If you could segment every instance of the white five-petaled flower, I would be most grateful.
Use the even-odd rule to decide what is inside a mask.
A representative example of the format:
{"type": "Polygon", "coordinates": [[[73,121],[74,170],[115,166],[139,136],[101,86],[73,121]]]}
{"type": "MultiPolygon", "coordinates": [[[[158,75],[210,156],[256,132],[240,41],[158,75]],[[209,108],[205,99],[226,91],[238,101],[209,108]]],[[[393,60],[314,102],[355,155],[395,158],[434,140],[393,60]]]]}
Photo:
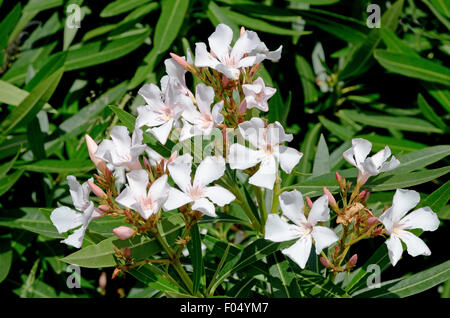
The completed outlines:
{"type": "Polygon", "coordinates": [[[420,255],[430,255],[431,252],[427,245],[418,237],[406,230],[421,228],[424,231],[435,231],[439,225],[439,220],[437,214],[432,211],[429,207],[420,208],[406,215],[406,213],[416,206],[420,202],[420,197],[419,193],[413,190],[409,190],[397,189],[394,196],[392,206],[383,213],[379,219],[383,224],[390,237],[386,242],[388,249],[390,261],[394,267],[401,257],[403,252],[402,241],[406,244],[408,254],[414,257],[420,255]]]}
{"type": "Polygon", "coordinates": [[[221,157],[208,156],[200,163],[196,170],[193,183],[191,183],[191,175],[192,157],[189,153],[176,158],[173,162],[168,165],[168,169],[172,178],[180,190],[172,187],[169,192],[169,196],[164,206],[166,210],[171,210],[182,206],[192,202],[192,210],[198,211],[209,216],[216,217],[214,203],[222,207],[235,200],[235,196],[228,190],[218,185],[208,186],[209,184],[223,176],[225,169],[225,160],[221,157]]]}
{"type": "MultiPolygon", "coordinates": [[[[179,65],[173,58],[169,58],[164,61],[165,66],[167,75],[163,76],[161,79],[161,87],[162,91],[165,91],[170,79],[174,82],[173,84],[175,89],[183,95],[190,96],[188,97],[193,97],[193,95],[186,85],[185,77],[186,69],[179,65]]],[[[188,49],[187,60],[188,64],[193,64],[192,59],[188,49]]],[[[180,59],[185,59],[184,55],[182,58],[180,59]]]]}
{"type": "Polygon", "coordinates": [[[263,111],[268,111],[268,99],[272,97],[276,93],[276,88],[266,87],[264,82],[262,78],[258,77],[252,84],[248,84],[242,85],[243,90],[245,97],[246,107],[250,109],[255,107],[263,111]]]}
{"type": "Polygon", "coordinates": [[[95,156],[117,167],[127,166],[130,169],[141,169],[138,156],[148,147],[142,143],[143,139],[142,129],[136,128],[134,131],[131,138],[127,129],[125,126],[114,126],[110,134],[112,140],[103,140],[98,147],[95,156]]]}
{"type": "Polygon", "coordinates": [[[283,193],[279,196],[280,202],[280,206],[284,216],[290,220],[295,224],[289,224],[278,215],[274,214],[269,214],[265,227],[265,239],[276,242],[280,242],[298,239],[296,243],[286,249],[282,250],[282,253],[288,256],[302,268],[304,268],[309,257],[313,238],[315,247],[316,254],[320,254],[323,249],[333,244],[339,239],[335,233],[329,228],[322,226],[316,226],[317,222],[323,222],[329,220],[330,217],[328,203],[328,198],[326,195],[322,196],[314,202],[307,218],[305,216],[303,210],[304,203],[302,195],[298,190],[283,193]]]}
{"type": "Polygon", "coordinates": [[[128,185],[125,188],[116,199],[117,202],[122,205],[138,212],[144,219],[148,219],[153,214],[157,213],[160,208],[162,207],[168,196],[169,188],[170,188],[167,182],[167,175],[165,174],[152,183],[147,191],[147,186],[149,182],[148,173],[144,170],[134,170],[127,174],[128,185]]]}
{"type": "Polygon", "coordinates": [[[391,156],[391,149],[387,146],[371,157],[367,157],[373,145],[368,141],[361,138],[352,139],[352,147],[344,152],[343,155],[346,161],[359,169],[357,182],[361,185],[365,184],[367,180],[370,176],[375,176],[382,172],[388,171],[394,169],[400,165],[400,162],[393,155],[388,163],[387,159],[391,156]]]}
{"type": "Polygon", "coordinates": [[[214,127],[222,123],[224,118],[221,112],[224,104],[223,100],[217,103],[211,109],[211,105],[214,100],[214,90],[212,87],[201,84],[196,85],[196,102],[198,107],[198,111],[192,104],[192,107],[188,107],[183,113],[183,128],[180,135],[180,141],[182,141],[198,135],[210,135],[214,127]]]}
{"type": "MultiPolygon", "coordinates": [[[[89,200],[90,189],[87,182],[80,185],[74,176],[68,176],[67,178],[73,203],[76,209],[76,211],[68,207],[64,206],[59,207],[52,211],[50,218],[59,233],[64,233],[70,230],[76,229],[74,232],[61,242],[75,247],[80,249],[87,228],[92,219],[101,217],[104,214],[99,210],[95,208],[93,202],[89,200]]],[[[93,177],[89,181],[93,182],[93,177]]]]}
{"type": "Polygon", "coordinates": [[[234,80],[238,80],[240,73],[240,68],[252,66],[265,59],[269,59],[275,61],[279,59],[281,54],[281,45],[275,52],[269,52],[265,44],[261,42],[257,34],[252,31],[244,31],[234,45],[232,49],[230,45],[233,37],[233,32],[230,27],[224,24],[219,24],[208,39],[209,45],[212,52],[208,53],[205,43],[200,42],[196,43],[195,56],[195,66],[200,67],[210,67],[225,75],[225,76],[234,80]]]}
{"type": "Polygon", "coordinates": [[[163,93],[155,84],[146,84],[138,92],[146,101],[148,105],[138,107],[137,110],[138,114],[136,122],[136,127],[141,127],[145,125],[151,127],[147,131],[152,133],[160,143],[165,144],[172,129],[176,125],[178,120],[185,108],[192,105],[192,101],[190,97],[179,93],[179,92],[176,88],[176,81],[169,78],[168,82],[163,85],[163,93]]]}
{"type": "Polygon", "coordinates": [[[229,156],[230,168],[244,170],[261,163],[257,172],[249,178],[249,183],[261,187],[272,189],[276,178],[277,168],[277,161],[286,173],[290,173],[295,166],[297,165],[303,154],[293,148],[280,145],[281,143],[292,140],[292,134],[285,134],[284,129],[278,121],[265,127],[264,121],[260,118],[254,117],[249,121],[239,124],[239,129],[242,136],[254,147],[258,150],[250,149],[238,143],[231,145],[229,156]]]}

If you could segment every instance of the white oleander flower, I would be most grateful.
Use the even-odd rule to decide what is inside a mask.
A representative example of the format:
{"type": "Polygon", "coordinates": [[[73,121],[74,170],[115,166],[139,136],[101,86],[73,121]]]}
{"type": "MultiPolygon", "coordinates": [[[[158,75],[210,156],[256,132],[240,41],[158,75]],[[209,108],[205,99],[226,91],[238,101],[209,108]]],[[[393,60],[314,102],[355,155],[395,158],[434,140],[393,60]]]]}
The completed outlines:
{"type": "Polygon", "coordinates": [[[115,126],[110,132],[111,140],[103,140],[98,147],[97,151],[95,152],[95,156],[117,167],[121,167],[125,166],[132,170],[137,169],[142,169],[138,159],[139,155],[148,147],[142,143],[143,139],[142,129],[136,128],[134,131],[131,138],[127,129],[125,126],[115,126]]]}
{"type": "Polygon", "coordinates": [[[388,163],[387,159],[391,156],[391,149],[387,146],[371,157],[367,157],[373,145],[368,141],[361,138],[352,139],[352,147],[344,152],[343,155],[346,161],[359,169],[357,182],[361,185],[365,184],[367,180],[370,176],[375,176],[382,172],[388,171],[394,169],[400,165],[400,162],[393,155],[388,163]]]}
{"type": "Polygon", "coordinates": [[[235,200],[235,196],[228,190],[218,185],[208,186],[212,182],[222,177],[225,171],[225,160],[221,157],[208,156],[200,163],[196,170],[193,183],[191,183],[191,177],[192,157],[189,153],[176,158],[173,162],[168,165],[168,169],[172,178],[180,190],[172,187],[169,192],[169,196],[164,206],[166,210],[170,210],[175,209],[192,202],[192,210],[198,211],[209,216],[215,217],[216,215],[214,204],[218,205],[222,207],[235,200]]]}
{"type": "Polygon", "coordinates": [[[238,143],[231,145],[229,156],[229,164],[232,169],[244,170],[261,163],[257,172],[249,178],[249,183],[261,187],[272,189],[276,178],[277,170],[277,164],[279,163],[282,169],[287,173],[291,173],[292,169],[298,164],[303,154],[293,148],[281,145],[281,143],[292,140],[292,134],[285,134],[284,130],[280,123],[276,122],[265,127],[264,121],[260,118],[253,118],[249,121],[239,124],[239,130],[242,135],[256,150],[250,149],[238,143]]]}
{"type": "Polygon", "coordinates": [[[390,236],[386,243],[388,250],[391,263],[394,267],[401,257],[403,252],[402,241],[406,244],[408,254],[414,257],[420,255],[430,255],[431,252],[427,245],[418,237],[407,230],[420,228],[424,231],[435,231],[439,225],[439,220],[437,214],[432,211],[429,207],[420,208],[406,215],[406,214],[419,203],[420,199],[419,193],[413,190],[409,190],[397,189],[394,196],[392,206],[383,213],[379,219],[383,224],[386,231],[390,236]]]}
{"type": "MultiPolygon", "coordinates": [[[[167,75],[163,76],[161,79],[161,87],[162,91],[166,90],[169,80],[174,81],[174,88],[184,95],[191,97],[193,97],[192,93],[187,86],[185,79],[186,69],[184,68],[172,58],[169,58],[164,61],[165,66],[167,75]]],[[[190,64],[194,64],[188,50],[187,61],[190,64]]],[[[185,56],[178,57],[185,60],[185,56]]]]}
{"type": "Polygon", "coordinates": [[[338,236],[329,228],[322,226],[316,226],[317,222],[326,222],[330,217],[328,203],[328,198],[325,194],[314,202],[307,218],[305,216],[303,210],[304,203],[302,195],[298,190],[283,193],[279,196],[280,206],[284,216],[290,220],[295,224],[289,224],[278,215],[274,214],[269,214],[265,227],[265,239],[277,242],[288,241],[298,239],[296,243],[281,252],[286,255],[299,265],[303,270],[309,257],[314,238],[315,251],[318,256],[323,249],[338,241],[338,236]]]}
{"type": "Polygon", "coordinates": [[[243,91],[245,96],[246,108],[250,109],[255,107],[263,111],[268,111],[268,99],[272,97],[276,93],[276,88],[266,87],[264,82],[262,78],[258,77],[252,84],[248,84],[242,85],[243,91]]]}
{"type": "Polygon", "coordinates": [[[168,82],[164,86],[163,93],[155,84],[146,84],[138,92],[146,101],[148,105],[138,107],[137,110],[138,114],[136,122],[137,127],[147,126],[151,127],[147,131],[153,134],[158,141],[162,144],[166,143],[172,129],[175,126],[182,113],[188,106],[191,107],[192,101],[190,97],[179,93],[176,87],[176,81],[169,79],[168,82]]]}
{"type": "Polygon", "coordinates": [[[195,66],[200,67],[210,67],[225,75],[225,76],[234,80],[239,79],[240,72],[240,68],[252,66],[266,59],[274,60],[275,61],[279,59],[281,54],[281,45],[275,52],[269,52],[265,44],[261,42],[257,34],[252,31],[244,31],[234,45],[232,49],[230,45],[233,37],[233,32],[230,27],[224,24],[219,24],[208,39],[211,54],[207,51],[206,44],[201,42],[196,43],[195,56],[195,66]]]}
{"type": "Polygon", "coordinates": [[[214,90],[212,87],[201,84],[196,85],[196,103],[198,107],[198,111],[193,105],[185,110],[182,115],[183,119],[183,128],[180,135],[180,141],[183,141],[197,135],[210,135],[214,127],[221,124],[225,118],[221,113],[224,104],[223,100],[217,103],[211,109],[211,105],[214,101],[214,90]]]}
{"type": "Polygon", "coordinates": [[[156,214],[163,205],[167,198],[170,187],[167,182],[167,175],[165,174],[152,183],[148,190],[147,189],[149,182],[148,174],[146,170],[134,170],[127,174],[128,183],[125,188],[116,199],[117,202],[122,205],[138,212],[144,219],[148,219],[152,214],[156,214]]]}
{"type": "MultiPolygon", "coordinates": [[[[76,211],[68,207],[64,206],[59,207],[52,211],[50,218],[59,233],[64,233],[74,229],[77,229],[65,239],[60,242],[79,248],[80,248],[82,244],[86,230],[90,222],[95,218],[103,217],[103,213],[99,209],[95,208],[93,202],[89,200],[90,188],[86,182],[81,185],[74,176],[68,176],[67,178],[73,203],[76,209],[76,211]]],[[[89,181],[93,182],[93,177],[89,181]]]]}

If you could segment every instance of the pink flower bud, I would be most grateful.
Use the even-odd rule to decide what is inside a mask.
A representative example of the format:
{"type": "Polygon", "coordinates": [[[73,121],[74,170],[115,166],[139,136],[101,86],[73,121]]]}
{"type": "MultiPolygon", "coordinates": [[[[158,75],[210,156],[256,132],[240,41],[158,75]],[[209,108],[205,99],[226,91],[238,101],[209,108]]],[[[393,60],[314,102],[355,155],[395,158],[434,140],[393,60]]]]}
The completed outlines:
{"type": "Polygon", "coordinates": [[[336,179],[338,183],[340,183],[342,179],[342,178],[338,172],[336,170],[336,179]]]}
{"type": "Polygon", "coordinates": [[[173,53],[170,53],[170,55],[174,60],[177,63],[185,69],[189,71],[192,67],[186,60],[179,56],[173,53]]]}
{"type": "Polygon", "coordinates": [[[323,187],[323,191],[328,197],[329,204],[332,206],[335,206],[336,205],[336,201],[330,191],[325,187],[323,187]]]}
{"type": "Polygon", "coordinates": [[[359,198],[362,199],[364,198],[367,192],[367,190],[364,190],[359,193],[359,198]]]}
{"type": "Polygon", "coordinates": [[[222,78],[222,83],[223,85],[227,85],[229,82],[229,81],[228,77],[224,76],[222,78]]]}
{"type": "Polygon", "coordinates": [[[331,264],[331,263],[328,258],[322,257],[320,257],[320,261],[323,266],[325,267],[329,267],[331,264]]]}
{"type": "Polygon", "coordinates": [[[98,209],[103,212],[108,212],[110,208],[108,207],[110,206],[104,205],[99,205],[98,209]]]}
{"type": "Polygon", "coordinates": [[[240,114],[244,114],[245,113],[247,108],[247,104],[245,99],[243,99],[239,106],[239,112],[240,114]]]}
{"type": "Polygon", "coordinates": [[[364,197],[364,202],[368,202],[370,196],[370,192],[366,192],[366,193],[364,197]]]}
{"type": "Polygon", "coordinates": [[[240,30],[240,36],[242,36],[244,34],[245,30],[246,29],[242,26],[240,30]]]}
{"type": "Polygon", "coordinates": [[[123,253],[124,256],[126,257],[130,257],[131,253],[131,251],[129,247],[125,247],[123,253]]]}
{"type": "Polygon", "coordinates": [[[98,186],[92,182],[91,181],[87,181],[90,188],[95,195],[100,198],[104,198],[106,195],[104,191],[98,186]]]}
{"type": "Polygon", "coordinates": [[[107,277],[105,272],[102,272],[99,278],[99,286],[101,289],[105,289],[107,284],[107,277]]]}
{"type": "Polygon", "coordinates": [[[354,254],[350,259],[348,263],[351,266],[355,266],[357,262],[358,257],[357,254],[354,254]]]}
{"type": "Polygon", "coordinates": [[[92,138],[87,134],[86,133],[85,138],[85,139],[91,161],[94,163],[98,170],[105,174],[106,168],[107,170],[106,164],[102,159],[95,157],[95,152],[97,151],[98,147],[98,146],[92,138]]]}
{"type": "Polygon", "coordinates": [[[373,231],[374,236],[380,235],[383,231],[383,229],[381,227],[377,227],[374,231],[374,233],[373,231]]]}
{"type": "Polygon", "coordinates": [[[377,217],[371,217],[367,219],[366,224],[370,227],[371,227],[380,221],[378,219],[377,217]]]}
{"type": "Polygon", "coordinates": [[[113,232],[115,236],[122,240],[125,240],[129,238],[134,234],[134,230],[126,226],[120,226],[118,227],[113,229],[113,232]]]}
{"type": "Polygon", "coordinates": [[[116,278],[119,274],[120,273],[120,269],[119,268],[115,268],[113,273],[112,275],[112,279],[116,278]]]}
{"type": "Polygon", "coordinates": [[[307,204],[310,209],[312,208],[313,204],[312,200],[307,196],[305,197],[306,199],[307,204]]]}

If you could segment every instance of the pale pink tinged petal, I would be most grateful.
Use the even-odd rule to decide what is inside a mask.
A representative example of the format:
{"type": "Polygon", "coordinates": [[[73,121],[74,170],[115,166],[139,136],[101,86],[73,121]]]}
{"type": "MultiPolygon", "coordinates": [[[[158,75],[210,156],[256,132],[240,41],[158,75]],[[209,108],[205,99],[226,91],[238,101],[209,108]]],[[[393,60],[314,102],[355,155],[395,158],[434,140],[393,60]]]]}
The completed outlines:
{"type": "Polygon", "coordinates": [[[324,195],[320,197],[314,202],[310,212],[309,211],[308,219],[308,223],[313,226],[318,222],[324,222],[329,220],[330,218],[330,210],[328,204],[328,199],[327,195],[324,195]]]}
{"type": "Polygon", "coordinates": [[[265,234],[264,239],[276,242],[281,242],[293,240],[301,237],[301,231],[296,225],[288,224],[287,222],[280,218],[280,216],[276,214],[269,214],[265,226],[265,234]]]}
{"type": "Polygon", "coordinates": [[[142,168],[142,166],[139,160],[138,159],[137,157],[135,160],[127,164],[126,163],[126,167],[130,170],[141,170],[142,168]]]}
{"type": "Polygon", "coordinates": [[[240,113],[245,113],[245,110],[246,109],[249,108],[247,109],[257,108],[262,110],[263,111],[268,111],[260,108],[260,105],[256,100],[254,96],[246,96],[244,100],[245,102],[245,109],[242,107],[242,112],[240,109],[240,113]]]}
{"type": "Polygon", "coordinates": [[[320,226],[315,226],[313,229],[312,234],[313,239],[314,237],[316,254],[319,255],[324,248],[328,247],[339,240],[339,237],[330,229],[326,227],[320,226]]]}
{"type": "Polygon", "coordinates": [[[75,228],[83,224],[82,214],[66,206],[62,206],[52,211],[50,218],[53,224],[56,228],[59,233],[63,233],[75,228]]]}
{"type": "MultiPolygon", "coordinates": [[[[178,63],[172,58],[169,58],[164,61],[166,72],[169,76],[176,79],[185,86],[185,77],[186,69],[178,63]]],[[[178,55],[178,58],[182,60],[186,63],[184,57],[179,57],[178,55]]]]}
{"type": "Polygon", "coordinates": [[[260,62],[264,60],[265,57],[263,55],[257,54],[258,55],[253,55],[242,58],[239,62],[237,66],[240,67],[249,67],[255,65],[260,62]]]}
{"type": "Polygon", "coordinates": [[[193,185],[193,187],[203,187],[218,179],[222,177],[225,171],[225,161],[223,157],[212,156],[208,156],[200,163],[196,170],[193,185]]]}
{"type": "Polygon", "coordinates": [[[186,140],[196,135],[198,135],[198,129],[197,131],[193,125],[192,125],[187,121],[183,119],[182,118],[183,127],[180,134],[179,141],[181,142],[186,140]]]}
{"type": "Polygon", "coordinates": [[[420,199],[420,195],[417,191],[411,190],[397,189],[395,193],[393,199],[392,210],[392,219],[395,224],[402,219],[405,214],[412,209],[419,203],[420,199]]]}
{"type": "Polygon", "coordinates": [[[103,217],[105,214],[100,210],[101,209],[95,208],[93,213],[92,215],[92,219],[97,219],[103,217]]]}
{"type": "Polygon", "coordinates": [[[147,171],[142,169],[143,170],[134,170],[126,174],[127,178],[130,189],[135,198],[138,200],[142,197],[145,197],[147,194],[147,188],[148,182],[149,180],[147,171]]]}
{"type": "Polygon", "coordinates": [[[231,192],[224,188],[220,186],[214,186],[210,187],[206,187],[204,193],[204,195],[214,203],[222,207],[230,203],[236,199],[234,195],[231,192]]]}
{"type": "Polygon", "coordinates": [[[110,140],[103,140],[99,145],[99,146],[95,154],[95,157],[97,157],[107,162],[111,163],[113,160],[111,153],[114,151],[115,147],[112,141],[110,140]]]}
{"type": "Polygon", "coordinates": [[[96,157],[95,154],[98,148],[98,146],[95,142],[90,136],[86,134],[85,136],[85,140],[87,145],[89,155],[92,162],[94,163],[98,170],[99,170],[103,173],[105,172],[106,168],[106,163],[101,159],[96,157]]]}
{"type": "Polygon", "coordinates": [[[199,42],[200,43],[196,43],[195,54],[195,66],[198,67],[210,67],[214,69],[216,68],[216,67],[219,63],[219,61],[212,56],[207,50],[205,43],[199,42]]]}
{"type": "Polygon", "coordinates": [[[158,126],[163,124],[166,122],[163,117],[159,113],[152,110],[150,106],[141,106],[137,108],[138,115],[136,121],[136,126],[140,128],[141,127],[145,125],[151,127],[158,126]]]}
{"type": "Polygon", "coordinates": [[[209,45],[211,49],[221,62],[224,62],[228,58],[230,49],[231,49],[230,45],[233,37],[233,32],[230,27],[224,24],[218,24],[215,30],[208,39],[209,45]]]}
{"type": "Polygon", "coordinates": [[[170,188],[167,182],[168,178],[167,174],[164,174],[152,183],[148,193],[148,196],[152,198],[153,201],[159,201],[160,203],[164,202],[168,195],[169,190],[170,188]]]}
{"type": "Polygon", "coordinates": [[[432,211],[429,207],[425,207],[414,211],[410,213],[406,216],[400,221],[403,229],[415,229],[419,228],[425,231],[435,231],[439,226],[440,222],[438,217],[436,213],[432,211]]]}
{"type": "Polygon", "coordinates": [[[139,89],[138,94],[142,96],[147,103],[147,104],[152,105],[158,105],[162,102],[161,98],[162,94],[161,90],[154,84],[147,84],[145,85],[139,89]]]}
{"type": "Polygon", "coordinates": [[[80,248],[82,244],[87,226],[83,226],[73,232],[73,234],[69,235],[66,239],[61,241],[61,243],[64,243],[68,245],[72,246],[76,248],[80,248]]]}
{"type": "Polygon", "coordinates": [[[202,198],[195,200],[193,204],[192,205],[192,210],[196,211],[200,211],[202,213],[211,217],[215,217],[217,216],[215,210],[214,204],[205,198],[202,198]]]}
{"type": "Polygon", "coordinates": [[[270,60],[274,62],[275,62],[279,61],[281,57],[282,45],[276,50],[274,51],[268,51],[264,52],[265,57],[270,60]]]}
{"type": "Polygon", "coordinates": [[[294,190],[289,192],[283,192],[279,197],[280,207],[282,211],[284,216],[285,216],[297,225],[300,226],[304,223],[306,223],[306,219],[304,215],[303,209],[304,203],[302,195],[298,190],[294,190]]]}
{"type": "Polygon", "coordinates": [[[281,168],[287,173],[291,173],[292,169],[298,164],[303,155],[304,154],[300,152],[295,149],[290,147],[281,146],[277,149],[279,149],[279,154],[278,156],[281,168]]]}
{"type": "Polygon", "coordinates": [[[408,254],[414,257],[420,255],[424,255],[428,256],[432,254],[430,250],[423,240],[418,237],[410,232],[406,231],[400,231],[397,235],[406,245],[408,254]]]}
{"type": "Polygon", "coordinates": [[[283,127],[277,120],[275,123],[268,125],[266,139],[268,144],[274,145],[279,144],[284,142],[288,142],[292,141],[294,135],[290,134],[285,134],[285,132],[283,127]]]}
{"type": "Polygon", "coordinates": [[[82,211],[86,208],[89,203],[89,195],[90,189],[87,183],[84,183],[82,187],[78,182],[74,176],[68,176],[67,179],[70,190],[69,189],[72,199],[74,205],[77,210],[82,211]]]}
{"type": "Polygon", "coordinates": [[[239,38],[234,45],[232,50],[230,56],[235,62],[236,63],[238,63],[244,55],[249,53],[256,48],[260,42],[260,40],[256,32],[250,31],[245,31],[239,38]]]}
{"type": "Polygon", "coordinates": [[[168,85],[168,84],[170,80],[170,76],[166,75],[162,77],[160,81],[160,84],[162,92],[166,92],[168,85]]]}
{"type": "Polygon", "coordinates": [[[250,144],[257,148],[259,148],[262,143],[263,139],[263,135],[265,128],[265,122],[260,118],[254,117],[250,120],[242,123],[238,125],[240,132],[244,138],[250,142],[250,144]]]}
{"type": "Polygon", "coordinates": [[[127,153],[131,145],[131,139],[129,135],[128,129],[124,126],[116,126],[112,128],[110,135],[115,147],[116,147],[116,151],[120,153],[127,153]]]}
{"type": "Polygon", "coordinates": [[[403,251],[403,248],[400,239],[394,234],[395,235],[391,235],[389,239],[387,239],[385,243],[386,243],[388,250],[388,254],[392,265],[395,266],[400,259],[402,255],[403,251]]]}
{"type": "Polygon", "coordinates": [[[221,102],[216,103],[212,109],[211,113],[212,115],[213,120],[215,124],[215,125],[219,125],[223,122],[224,118],[224,117],[221,113],[224,103],[224,101],[219,101],[221,102]]]}
{"type": "Polygon", "coordinates": [[[201,83],[196,86],[196,97],[197,105],[199,109],[202,114],[211,114],[211,104],[213,103],[214,99],[214,90],[213,88],[202,83],[201,83]]]}
{"type": "Polygon", "coordinates": [[[140,202],[137,201],[138,197],[135,197],[133,193],[128,185],[125,186],[125,187],[116,199],[116,202],[123,206],[128,208],[133,209],[133,207],[137,207],[140,206],[140,202]]]}
{"type": "Polygon", "coordinates": [[[272,190],[276,178],[276,174],[277,166],[274,156],[266,156],[261,162],[261,164],[258,170],[254,175],[250,177],[248,182],[253,185],[265,188],[272,190]]]}
{"type": "Polygon", "coordinates": [[[167,211],[175,209],[185,205],[191,202],[193,202],[193,199],[189,196],[183,192],[175,188],[170,188],[167,199],[163,205],[164,210],[167,211]]]}
{"type": "Polygon", "coordinates": [[[168,164],[168,168],[171,177],[178,186],[183,192],[188,192],[191,185],[191,175],[192,157],[189,153],[176,158],[172,163],[168,164]]]}
{"type": "Polygon", "coordinates": [[[344,159],[352,165],[356,167],[358,167],[358,166],[354,158],[354,147],[352,147],[347,150],[343,152],[343,155],[344,159]]]}
{"type": "Polygon", "coordinates": [[[308,260],[310,254],[312,243],[312,239],[311,235],[307,235],[305,236],[304,236],[294,244],[288,248],[283,250],[282,251],[283,254],[287,256],[300,266],[302,269],[306,267],[305,266],[308,260]]]}
{"type": "Polygon", "coordinates": [[[379,220],[384,226],[388,234],[390,234],[393,232],[394,226],[392,210],[392,208],[388,208],[379,218],[379,220]]]}
{"type": "Polygon", "coordinates": [[[227,77],[234,80],[238,80],[240,75],[240,70],[237,68],[228,66],[222,63],[218,63],[215,67],[216,70],[223,74],[227,77]]]}
{"type": "Polygon", "coordinates": [[[230,146],[230,151],[228,156],[228,160],[231,169],[236,169],[243,170],[254,166],[263,159],[259,151],[252,150],[240,144],[234,144],[230,146]]]}
{"type": "Polygon", "coordinates": [[[175,120],[171,119],[161,126],[150,129],[150,131],[161,144],[165,145],[172,129],[174,121],[175,120]]]}
{"type": "Polygon", "coordinates": [[[197,120],[202,116],[200,112],[196,109],[194,105],[193,104],[190,106],[185,108],[182,114],[183,119],[191,123],[193,123],[197,120]]]}

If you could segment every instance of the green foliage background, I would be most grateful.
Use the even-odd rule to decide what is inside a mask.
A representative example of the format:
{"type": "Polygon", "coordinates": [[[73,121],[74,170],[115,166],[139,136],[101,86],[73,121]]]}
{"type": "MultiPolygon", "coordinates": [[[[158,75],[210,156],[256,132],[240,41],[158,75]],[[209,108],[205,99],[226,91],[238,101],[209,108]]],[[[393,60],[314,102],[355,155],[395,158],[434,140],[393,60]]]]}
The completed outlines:
{"type": "MultiPolygon", "coordinates": [[[[59,204],[71,204],[65,177],[70,174],[85,180],[94,167],[89,159],[83,136],[87,132],[96,140],[104,139],[112,127],[122,121],[126,124],[126,113],[133,113],[143,102],[136,92],[144,83],[158,83],[165,71],[163,60],[172,52],[182,55],[194,48],[195,42],[205,42],[218,23],[227,23],[238,36],[240,26],[256,31],[271,51],[283,44],[282,59],[277,63],[266,63],[260,74],[269,86],[277,87],[277,93],[270,101],[269,121],[279,120],[295,138],[290,145],[301,150],[304,156],[294,173],[283,178],[285,187],[292,185],[313,197],[319,195],[324,184],[334,191],[338,189],[332,171],[339,170],[344,176],[355,177],[355,172],[342,159],[342,152],[350,147],[352,137],[363,137],[372,142],[374,152],[388,145],[403,164],[398,169],[370,181],[366,187],[372,191],[373,208],[379,211],[391,202],[394,190],[401,187],[416,189],[442,220],[440,230],[423,236],[433,253],[430,257],[407,258],[394,269],[388,266],[383,241],[364,243],[358,258],[361,264],[379,263],[383,270],[383,287],[377,292],[363,289],[367,275],[367,265],[335,285],[320,276],[316,258],[310,261],[309,270],[292,273],[294,265],[274,251],[280,249],[257,242],[253,246],[257,251],[226,243],[228,239],[237,240],[230,224],[240,222],[238,208],[232,206],[228,222],[218,228],[206,220],[203,225],[218,235],[202,235],[208,252],[201,261],[205,264],[203,275],[197,273],[199,264],[193,269],[200,285],[206,277],[210,279],[221,259],[233,258],[217,279],[218,294],[241,297],[265,295],[265,283],[255,276],[261,272],[270,276],[273,296],[346,297],[350,295],[368,297],[405,297],[426,291],[427,295],[448,297],[450,293],[448,253],[444,247],[450,217],[448,172],[449,166],[448,124],[450,115],[450,71],[448,65],[450,50],[450,4],[442,0],[353,1],[325,0],[256,1],[236,0],[133,0],[99,1],[27,0],[20,1],[0,0],[0,287],[2,296],[10,297],[102,297],[98,289],[98,277],[102,271],[112,275],[109,258],[91,260],[87,265],[101,270],[82,268],[81,289],[67,289],[66,263],[60,260],[75,250],[59,243],[61,236],[48,220],[49,212],[59,204]],[[369,28],[366,24],[368,3],[379,4],[382,12],[381,28],[369,28]],[[71,28],[75,12],[69,4],[80,6],[81,28],[71,28]],[[238,273],[240,279],[224,276],[238,273]],[[246,255],[261,255],[248,260],[246,255]],[[387,280],[402,277],[400,282],[387,280]],[[218,284],[228,278],[224,285],[218,284]]],[[[145,268],[139,272],[108,282],[106,296],[148,297],[161,295],[161,291],[179,292],[163,278],[145,268]]],[[[117,219],[94,221],[84,247],[112,249],[111,229],[121,223],[117,219]]],[[[177,215],[166,223],[173,230],[177,215]]]]}

